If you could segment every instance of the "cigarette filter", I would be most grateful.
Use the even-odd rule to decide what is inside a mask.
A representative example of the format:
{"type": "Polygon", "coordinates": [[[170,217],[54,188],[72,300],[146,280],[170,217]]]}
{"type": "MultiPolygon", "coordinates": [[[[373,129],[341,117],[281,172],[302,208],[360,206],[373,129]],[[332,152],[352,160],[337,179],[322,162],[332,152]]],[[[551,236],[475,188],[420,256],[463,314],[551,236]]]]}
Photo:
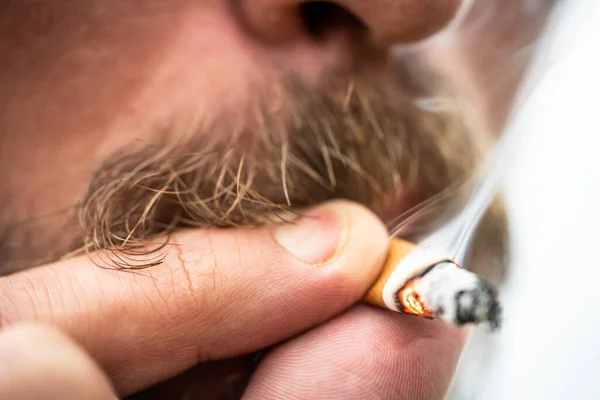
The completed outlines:
{"type": "Polygon", "coordinates": [[[476,275],[466,270],[448,258],[431,253],[426,249],[400,239],[392,239],[385,265],[379,277],[364,297],[364,301],[372,305],[397,312],[432,319],[439,319],[456,326],[486,322],[494,329],[499,327],[501,310],[495,290],[476,275]]]}

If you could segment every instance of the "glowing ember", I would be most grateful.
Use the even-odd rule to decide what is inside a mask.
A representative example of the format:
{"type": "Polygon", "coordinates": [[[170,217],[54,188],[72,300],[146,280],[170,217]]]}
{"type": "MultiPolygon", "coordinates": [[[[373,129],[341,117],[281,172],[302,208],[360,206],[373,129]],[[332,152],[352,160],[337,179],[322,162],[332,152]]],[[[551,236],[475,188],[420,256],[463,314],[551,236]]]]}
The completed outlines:
{"type": "MultiPolygon", "coordinates": [[[[398,292],[397,297],[402,307],[402,312],[428,318],[433,318],[434,314],[428,306],[426,300],[417,290],[424,277],[416,277],[407,282],[403,288],[398,292]]],[[[462,269],[459,265],[452,263],[457,269],[462,269]]],[[[420,288],[423,288],[422,284],[420,288]]]]}
{"type": "Polygon", "coordinates": [[[433,315],[426,305],[423,298],[418,293],[415,288],[416,284],[420,281],[421,278],[416,278],[409,281],[398,293],[398,299],[403,308],[402,312],[424,317],[432,317],[433,315]]]}

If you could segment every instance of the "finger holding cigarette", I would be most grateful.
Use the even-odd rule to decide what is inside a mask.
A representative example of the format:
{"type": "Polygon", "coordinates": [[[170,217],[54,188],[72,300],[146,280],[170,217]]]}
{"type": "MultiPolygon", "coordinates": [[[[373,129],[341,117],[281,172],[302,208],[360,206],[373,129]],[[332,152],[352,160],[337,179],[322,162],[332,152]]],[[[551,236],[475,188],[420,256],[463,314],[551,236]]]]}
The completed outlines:
{"type": "Polygon", "coordinates": [[[430,319],[440,319],[451,325],[460,326],[471,324],[488,323],[493,330],[500,326],[501,309],[496,292],[491,286],[476,275],[466,270],[446,257],[437,257],[414,244],[400,239],[392,239],[390,243],[388,257],[381,274],[365,296],[364,301],[368,304],[398,312],[430,319]]]}

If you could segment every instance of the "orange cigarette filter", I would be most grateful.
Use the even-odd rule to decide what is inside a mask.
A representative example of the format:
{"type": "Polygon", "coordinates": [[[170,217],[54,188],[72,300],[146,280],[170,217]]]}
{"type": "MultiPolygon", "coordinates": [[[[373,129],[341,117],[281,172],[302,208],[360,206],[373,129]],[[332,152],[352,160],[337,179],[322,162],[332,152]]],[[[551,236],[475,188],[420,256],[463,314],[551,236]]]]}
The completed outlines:
{"type": "MultiPolygon", "coordinates": [[[[389,309],[384,300],[383,290],[397,266],[417,245],[400,239],[393,238],[389,246],[388,256],[382,271],[377,279],[365,296],[363,300],[367,303],[385,309],[389,309]]],[[[421,297],[415,289],[415,285],[419,282],[420,277],[413,277],[407,281],[405,285],[397,292],[395,301],[400,307],[402,312],[425,317],[432,317],[431,312],[421,297]]]]}
{"type": "MultiPolygon", "coordinates": [[[[363,299],[367,303],[382,308],[413,315],[429,318],[434,318],[434,313],[428,305],[426,300],[418,290],[423,274],[436,264],[436,262],[429,263],[424,265],[418,264],[394,279],[397,290],[393,292],[394,297],[393,301],[385,301],[386,292],[383,288],[393,279],[392,275],[396,270],[404,258],[417,247],[415,244],[398,238],[393,238],[390,242],[387,259],[381,273],[363,299]],[[389,305],[394,303],[394,309],[389,305]]],[[[448,260],[440,259],[431,259],[439,262],[448,260]]],[[[461,267],[453,263],[458,269],[461,267]]]]}

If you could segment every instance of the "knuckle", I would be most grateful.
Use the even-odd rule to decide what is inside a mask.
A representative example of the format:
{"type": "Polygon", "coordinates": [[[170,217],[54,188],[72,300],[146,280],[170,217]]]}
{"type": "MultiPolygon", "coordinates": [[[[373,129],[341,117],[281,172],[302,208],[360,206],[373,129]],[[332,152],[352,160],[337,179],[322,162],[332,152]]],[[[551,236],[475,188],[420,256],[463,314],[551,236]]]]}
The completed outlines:
{"type": "Polygon", "coordinates": [[[0,280],[0,329],[14,324],[25,319],[38,319],[38,307],[36,299],[40,294],[39,288],[27,273],[23,273],[10,277],[5,277],[0,280]]]}
{"type": "Polygon", "coordinates": [[[6,326],[8,326],[11,322],[10,316],[11,312],[14,307],[10,299],[5,292],[3,288],[3,283],[5,282],[0,282],[0,331],[6,326]]]}
{"type": "MultiPolygon", "coordinates": [[[[70,276],[68,271],[64,270],[60,276],[51,267],[43,270],[31,270],[0,278],[0,329],[6,327],[24,323],[28,324],[37,323],[62,324],[67,315],[78,315],[91,309],[90,300],[87,296],[86,291],[82,290],[74,280],[66,278],[70,276]]],[[[87,329],[89,321],[82,321],[77,327],[81,330],[87,329]]]]}
{"type": "Polygon", "coordinates": [[[235,263],[235,250],[225,255],[216,247],[214,233],[208,232],[202,232],[201,238],[195,238],[193,247],[189,245],[188,241],[180,235],[174,235],[173,239],[174,247],[165,260],[167,275],[157,283],[160,296],[163,301],[168,302],[174,301],[177,305],[177,309],[187,309],[192,306],[199,314],[203,314],[205,317],[221,303],[220,298],[227,295],[224,293],[232,290],[229,286],[234,283],[229,281],[224,269],[232,268],[231,263],[235,263]]]}

